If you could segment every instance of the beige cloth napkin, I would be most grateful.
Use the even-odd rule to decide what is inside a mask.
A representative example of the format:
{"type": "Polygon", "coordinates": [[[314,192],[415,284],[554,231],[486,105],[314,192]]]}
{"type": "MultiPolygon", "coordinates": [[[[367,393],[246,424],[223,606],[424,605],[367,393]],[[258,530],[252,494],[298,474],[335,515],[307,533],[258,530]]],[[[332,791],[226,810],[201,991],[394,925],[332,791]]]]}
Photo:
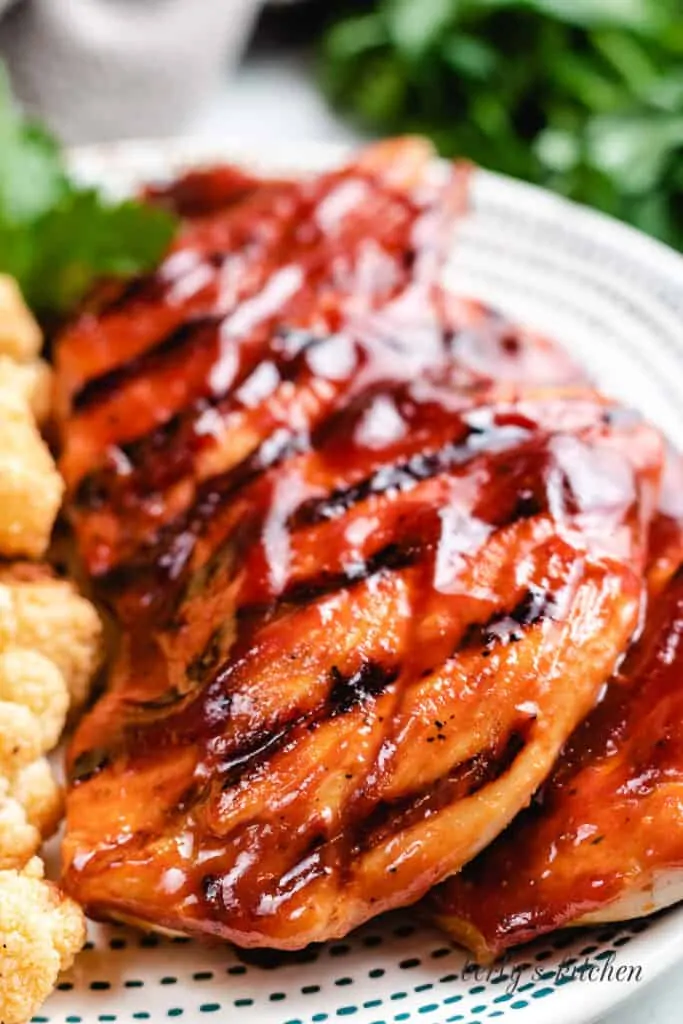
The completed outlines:
{"type": "Polygon", "coordinates": [[[242,49],[261,0],[0,0],[0,56],[6,61],[15,91],[23,103],[42,117],[68,143],[138,136],[156,136],[180,133],[242,49]]]}

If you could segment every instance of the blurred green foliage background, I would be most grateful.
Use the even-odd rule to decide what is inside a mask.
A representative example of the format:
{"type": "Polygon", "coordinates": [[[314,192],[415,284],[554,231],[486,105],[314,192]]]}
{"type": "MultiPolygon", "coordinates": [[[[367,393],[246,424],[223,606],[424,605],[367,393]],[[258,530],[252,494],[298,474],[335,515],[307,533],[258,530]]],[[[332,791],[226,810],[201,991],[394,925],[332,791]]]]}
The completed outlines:
{"type": "Polygon", "coordinates": [[[466,155],[481,165],[541,184],[621,218],[683,250],[683,0],[370,0],[342,5],[324,40],[321,64],[322,83],[333,103],[368,128],[385,133],[420,132],[432,137],[442,155],[466,155]]]}

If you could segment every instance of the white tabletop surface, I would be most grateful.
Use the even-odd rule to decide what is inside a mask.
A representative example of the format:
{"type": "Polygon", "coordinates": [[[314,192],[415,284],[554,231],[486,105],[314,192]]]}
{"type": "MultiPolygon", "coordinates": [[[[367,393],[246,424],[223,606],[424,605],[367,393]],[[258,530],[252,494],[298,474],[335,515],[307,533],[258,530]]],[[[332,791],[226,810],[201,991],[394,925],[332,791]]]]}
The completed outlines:
{"type": "MultiPolygon", "coordinates": [[[[289,140],[294,147],[300,141],[357,142],[360,136],[331,113],[313,84],[313,77],[305,61],[294,54],[282,55],[262,55],[249,58],[226,80],[221,94],[214,97],[198,115],[190,129],[190,134],[202,137],[223,137],[256,142],[289,140]]],[[[683,965],[652,984],[630,1000],[620,1009],[601,1019],[600,1024],[678,1024],[683,1021],[683,965]]],[[[571,999],[571,992],[567,991],[565,997],[571,999]]]]}

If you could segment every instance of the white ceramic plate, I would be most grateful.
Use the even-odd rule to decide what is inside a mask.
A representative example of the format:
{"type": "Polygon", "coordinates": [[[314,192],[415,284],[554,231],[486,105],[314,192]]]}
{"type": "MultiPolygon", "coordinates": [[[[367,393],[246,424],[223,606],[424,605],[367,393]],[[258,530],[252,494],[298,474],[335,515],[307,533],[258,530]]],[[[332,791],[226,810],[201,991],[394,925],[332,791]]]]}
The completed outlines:
{"type": "MultiPolygon", "coordinates": [[[[39,1024],[90,1024],[109,1022],[234,1022],[242,1024],[314,1024],[349,1020],[355,1024],[456,1024],[481,1024],[495,1020],[505,1024],[578,1024],[594,1020],[681,956],[683,907],[644,922],[553,936],[521,951],[493,972],[478,971],[442,935],[412,919],[410,912],[375,921],[342,941],[300,954],[256,960],[225,946],[209,949],[189,940],[146,937],[121,927],[92,926],[88,947],[35,1022],[39,1024]],[[582,981],[576,966],[592,963],[592,982],[582,981]]],[[[674,253],[627,228],[528,186],[479,171],[473,182],[473,210],[455,236],[448,280],[456,290],[479,296],[563,341],[582,359],[603,388],[638,406],[683,448],[683,261],[674,253]]],[[[339,150],[298,145],[255,154],[235,145],[186,142],[135,143],[78,151],[72,161],[79,175],[121,194],[147,180],[165,178],[192,164],[229,160],[274,173],[324,169],[340,159],[339,150]]]]}

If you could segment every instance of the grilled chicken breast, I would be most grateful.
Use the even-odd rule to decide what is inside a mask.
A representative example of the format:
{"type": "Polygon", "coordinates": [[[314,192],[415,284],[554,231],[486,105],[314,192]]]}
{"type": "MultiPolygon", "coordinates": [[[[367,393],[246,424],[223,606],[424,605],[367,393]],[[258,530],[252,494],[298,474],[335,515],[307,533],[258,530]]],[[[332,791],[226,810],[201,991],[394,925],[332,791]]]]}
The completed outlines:
{"type": "Polygon", "coordinates": [[[118,617],[124,632],[108,691],[80,725],[70,751],[64,885],[96,916],[115,916],[252,945],[294,948],[342,934],[381,911],[415,901],[477,854],[530,801],[574,727],[590,710],[639,622],[646,543],[663,460],[658,434],[588,388],[566,355],[475,304],[455,300],[440,288],[441,266],[462,206],[462,171],[435,167],[421,146],[406,143],[374,149],[344,170],[303,183],[257,182],[227,170],[191,177],[153,197],[174,204],[189,219],[175,250],[155,275],[100,301],[64,333],[57,352],[64,418],[64,455],[72,516],[85,564],[118,617]]]}
{"type": "Polygon", "coordinates": [[[429,896],[429,909],[447,931],[483,961],[497,957],[509,948],[561,927],[622,920],[649,914],[682,898],[681,864],[683,860],[683,687],[683,521],[680,498],[683,470],[677,462],[671,511],[660,511],[653,524],[648,579],[649,603],[644,631],[611,681],[605,697],[569,741],[553,773],[529,809],[518,816],[508,830],[477,859],[429,896]]]}

